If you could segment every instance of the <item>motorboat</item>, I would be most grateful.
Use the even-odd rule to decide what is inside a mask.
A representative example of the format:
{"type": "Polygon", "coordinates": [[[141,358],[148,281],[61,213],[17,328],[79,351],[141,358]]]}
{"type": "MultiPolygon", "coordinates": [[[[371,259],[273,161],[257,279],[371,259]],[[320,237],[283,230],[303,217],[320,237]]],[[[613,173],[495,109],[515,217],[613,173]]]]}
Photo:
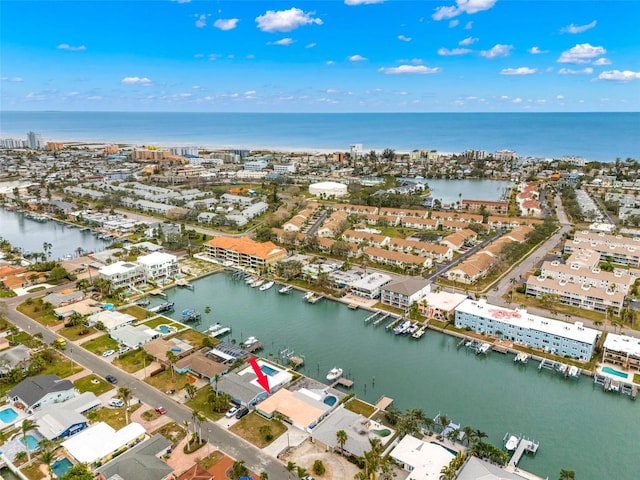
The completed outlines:
{"type": "Polygon", "coordinates": [[[286,285],[279,289],[279,293],[282,294],[290,294],[293,289],[293,286],[289,285],[286,285]]]}
{"type": "Polygon", "coordinates": [[[476,354],[485,354],[490,350],[491,346],[491,344],[487,343],[482,343],[478,348],[476,354]]]}
{"type": "Polygon", "coordinates": [[[249,275],[245,279],[245,283],[249,285],[250,285],[258,279],[258,277],[249,275]]]}
{"type": "Polygon", "coordinates": [[[401,324],[397,326],[393,329],[393,333],[396,335],[400,335],[406,333],[411,326],[412,325],[411,321],[408,320],[401,323],[401,324]]]}
{"type": "Polygon", "coordinates": [[[218,323],[216,323],[216,324],[209,327],[206,332],[208,335],[215,338],[216,337],[222,336],[230,332],[232,328],[225,326],[224,326],[218,323]]]}
{"type": "Polygon", "coordinates": [[[304,294],[303,299],[308,302],[313,299],[314,295],[314,292],[309,291],[304,294]]]}
{"type": "Polygon", "coordinates": [[[265,283],[265,279],[258,278],[258,279],[253,282],[250,286],[253,288],[259,287],[265,283]]]}
{"type": "Polygon", "coordinates": [[[343,372],[343,369],[335,367],[330,370],[326,376],[327,381],[334,381],[338,379],[342,376],[343,372]]]}
{"type": "Polygon", "coordinates": [[[265,291],[269,289],[274,286],[274,281],[269,281],[260,286],[259,290],[261,291],[265,291]]]}
{"type": "Polygon", "coordinates": [[[516,449],[518,445],[519,441],[519,438],[515,435],[510,435],[508,439],[505,444],[505,449],[508,451],[512,451],[516,449]]]}
{"type": "Polygon", "coordinates": [[[245,348],[250,347],[259,341],[256,337],[252,336],[251,336],[247,338],[242,344],[245,348]]]}

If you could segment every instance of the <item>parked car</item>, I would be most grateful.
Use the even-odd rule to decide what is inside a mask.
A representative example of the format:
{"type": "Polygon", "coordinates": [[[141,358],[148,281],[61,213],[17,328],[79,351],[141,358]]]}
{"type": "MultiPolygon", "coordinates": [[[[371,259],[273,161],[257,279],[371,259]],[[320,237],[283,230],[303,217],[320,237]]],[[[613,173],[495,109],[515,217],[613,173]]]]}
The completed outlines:
{"type": "Polygon", "coordinates": [[[108,404],[110,407],[119,408],[124,407],[124,403],[123,400],[119,399],[111,399],[108,403],[108,404]]]}
{"type": "Polygon", "coordinates": [[[122,346],[124,347],[119,348],[117,353],[119,354],[117,355],[121,355],[129,351],[131,349],[127,346],[122,346]]]}
{"type": "Polygon", "coordinates": [[[115,350],[108,350],[102,353],[103,358],[104,357],[108,357],[114,354],[115,354],[115,350]]]}
{"type": "Polygon", "coordinates": [[[166,414],[166,409],[164,407],[160,406],[158,407],[156,407],[155,410],[158,414],[162,415],[166,414]]]}
{"type": "Polygon", "coordinates": [[[236,419],[240,419],[249,413],[249,409],[246,407],[242,407],[235,413],[235,417],[236,419]]]}
{"type": "Polygon", "coordinates": [[[118,382],[117,378],[112,375],[107,375],[105,378],[106,380],[112,384],[117,384],[118,382]]]}
{"type": "Polygon", "coordinates": [[[237,413],[238,409],[238,407],[232,407],[231,409],[227,411],[225,415],[227,419],[228,418],[231,418],[237,413]]]}

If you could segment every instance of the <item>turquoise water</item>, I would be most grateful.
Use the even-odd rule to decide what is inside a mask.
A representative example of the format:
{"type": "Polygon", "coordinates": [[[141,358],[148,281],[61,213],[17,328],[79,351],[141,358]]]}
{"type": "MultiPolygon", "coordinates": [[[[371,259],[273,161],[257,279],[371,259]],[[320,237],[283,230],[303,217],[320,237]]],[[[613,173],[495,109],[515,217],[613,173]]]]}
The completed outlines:
{"type": "Polygon", "coordinates": [[[323,404],[324,403],[329,406],[333,406],[337,402],[337,398],[335,396],[331,395],[328,395],[330,396],[326,396],[323,400],[323,404]]]}
{"type": "Polygon", "coordinates": [[[2,410],[0,410],[0,421],[1,421],[8,424],[9,423],[13,422],[18,416],[18,414],[13,408],[9,407],[2,410]]]}
{"type": "Polygon", "coordinates": [[[260,367],[263,372],[267,375],[272,376],[276,375],[278,372],[278,371],[267,365],[261,365],[260,367]]]}
{"type": "Polygon", "coordinates": [[[171,332],[171,329],[166,325],[160,325],[156,327],[156,330],[160,332],[160,333],[167,334],[171,332]]]}
{"type": "MultiPolygon", "coordinates": [[[[345,377],[355,381],[351,392],[374,404],[383,395],[394,398],[394,405],[401,410],[419,408],[432,418],[440,412],[463,426],[468,425],[486,432],[491,442],[500,446],[506,432],[516,432],[540,442],[540,449],[535,457],[524,456],[519,466],[543,477],[556,478],[561,468],[575,470],[579,480],[634,479],[639,466],[635,441],[621,441],[623,431],[630,440],[640,428],[640,406],[625,395],[606,394],[587,377],[570,382],[554,371],[538,371],[535,361],[519,369],[513,364],[513,356],[493,352],[486,356],[478,356],[466,349],[456,349],[457,339],[430,330],[419,341],[405,336],[395,336],[380,326],[364,325],[363,320],[370,314],[363,310],[351,310],[345,305],[323,299],[314,305],[302,301],[302,292],[294,291],[289,295],[279,295],[276,288],[261,293],[226,274],[219,274],[194,282],[194,290],[168,289],[169,301],[176,302],[176,311],[189,307],[202,311],[207,305],[217,312],[214,320],[203,316],[199,329],[204,330],[217,321],[232,327],[232,335],[225,340],[239,343],[251,335],[260,338],[264,346],[261,356],[276,361],[281,350],[288,348],[305,357],[305,365],[299,372],[324,383],[326,372],[335,366],[344,368],[345,377]]],[[[153,306],[165,300],[153,298],[153,306]]]]}
{"type": "Polygon", "coordinates": [[[58,460],[51,465],[51,468],[56,477],[60,478],[74,465],[67,458],[63,458],[58,460]]]}
{"type": "Polygon", "coordinates": [[[628,377],[629,376],[625,373],[619,371],[609,367],[603,367],[602,370],[603,372],[627,379],[628,377]]]}
{"type": "MultiPolygon", "coordinates": [[[[29,450],[36,450],[38,447],[38,441],[35,437],[31,435],[27,435],[26,437],[27,441],[27,446],[29,450]]],[[[20,441],[23,445],[25,445],[24,438],[21,438],[20,441]]]]}

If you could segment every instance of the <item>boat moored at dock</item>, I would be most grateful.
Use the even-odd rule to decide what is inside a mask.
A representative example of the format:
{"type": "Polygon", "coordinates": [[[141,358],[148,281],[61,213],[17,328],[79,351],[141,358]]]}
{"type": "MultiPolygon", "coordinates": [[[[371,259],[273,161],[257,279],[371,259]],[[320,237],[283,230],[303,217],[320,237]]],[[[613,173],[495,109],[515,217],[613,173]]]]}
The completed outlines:
{"type": "Polygon", "coordinates": [[[287,295],[291,293],[293,289],[293,286],[289,285],[286,285],[281,288],[280,288],[278,292],[281,294],[287,295]]]}
{"type": "Polygon", "coordinates": [[[269,281],[260,286],[259,290],[261,291],[265,291],[269,289],[273,286],[275,282],[271,281],[269,281]]]}
{"type": "Polygon", "coordinates": [[[343,370],[344,369],[335,367],[330,370],[326,376],[327,381],[334,381],[340,378],[343,374],[343,370]]]}

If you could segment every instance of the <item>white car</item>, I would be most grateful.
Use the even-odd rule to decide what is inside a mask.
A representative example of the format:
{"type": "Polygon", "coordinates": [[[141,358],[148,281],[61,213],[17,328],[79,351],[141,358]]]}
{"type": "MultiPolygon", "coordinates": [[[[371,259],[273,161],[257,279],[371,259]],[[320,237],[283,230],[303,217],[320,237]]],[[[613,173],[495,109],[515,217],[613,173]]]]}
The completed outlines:
{"type": "Polygon", "coordinates": [[[238,407],[232,407],[231,409],[226,412],[225,417],[227,418],[231,418],[235,415],[238,410],[238,407]]]}
{"type": "Polygon", "coordinates": [[[121,355],[129,351],[131,349],[127,346],[122,346],[124,347],[119,348],[118,353],[118,355],[121,355]]]}
{"type": "Polygon", "coordinates": [[[111,399],[108,403],[109,406],[112,407],[116,408],[120,408],[124,406],[124,404],[123,400],[119,399],[111,399]]]}
{"type": "Polygon", "coordinates": [[[108,357],[116,353],[115,352],[114,350],[108,350],[102,353],[103,358],[104,357],[108,357]]]}

